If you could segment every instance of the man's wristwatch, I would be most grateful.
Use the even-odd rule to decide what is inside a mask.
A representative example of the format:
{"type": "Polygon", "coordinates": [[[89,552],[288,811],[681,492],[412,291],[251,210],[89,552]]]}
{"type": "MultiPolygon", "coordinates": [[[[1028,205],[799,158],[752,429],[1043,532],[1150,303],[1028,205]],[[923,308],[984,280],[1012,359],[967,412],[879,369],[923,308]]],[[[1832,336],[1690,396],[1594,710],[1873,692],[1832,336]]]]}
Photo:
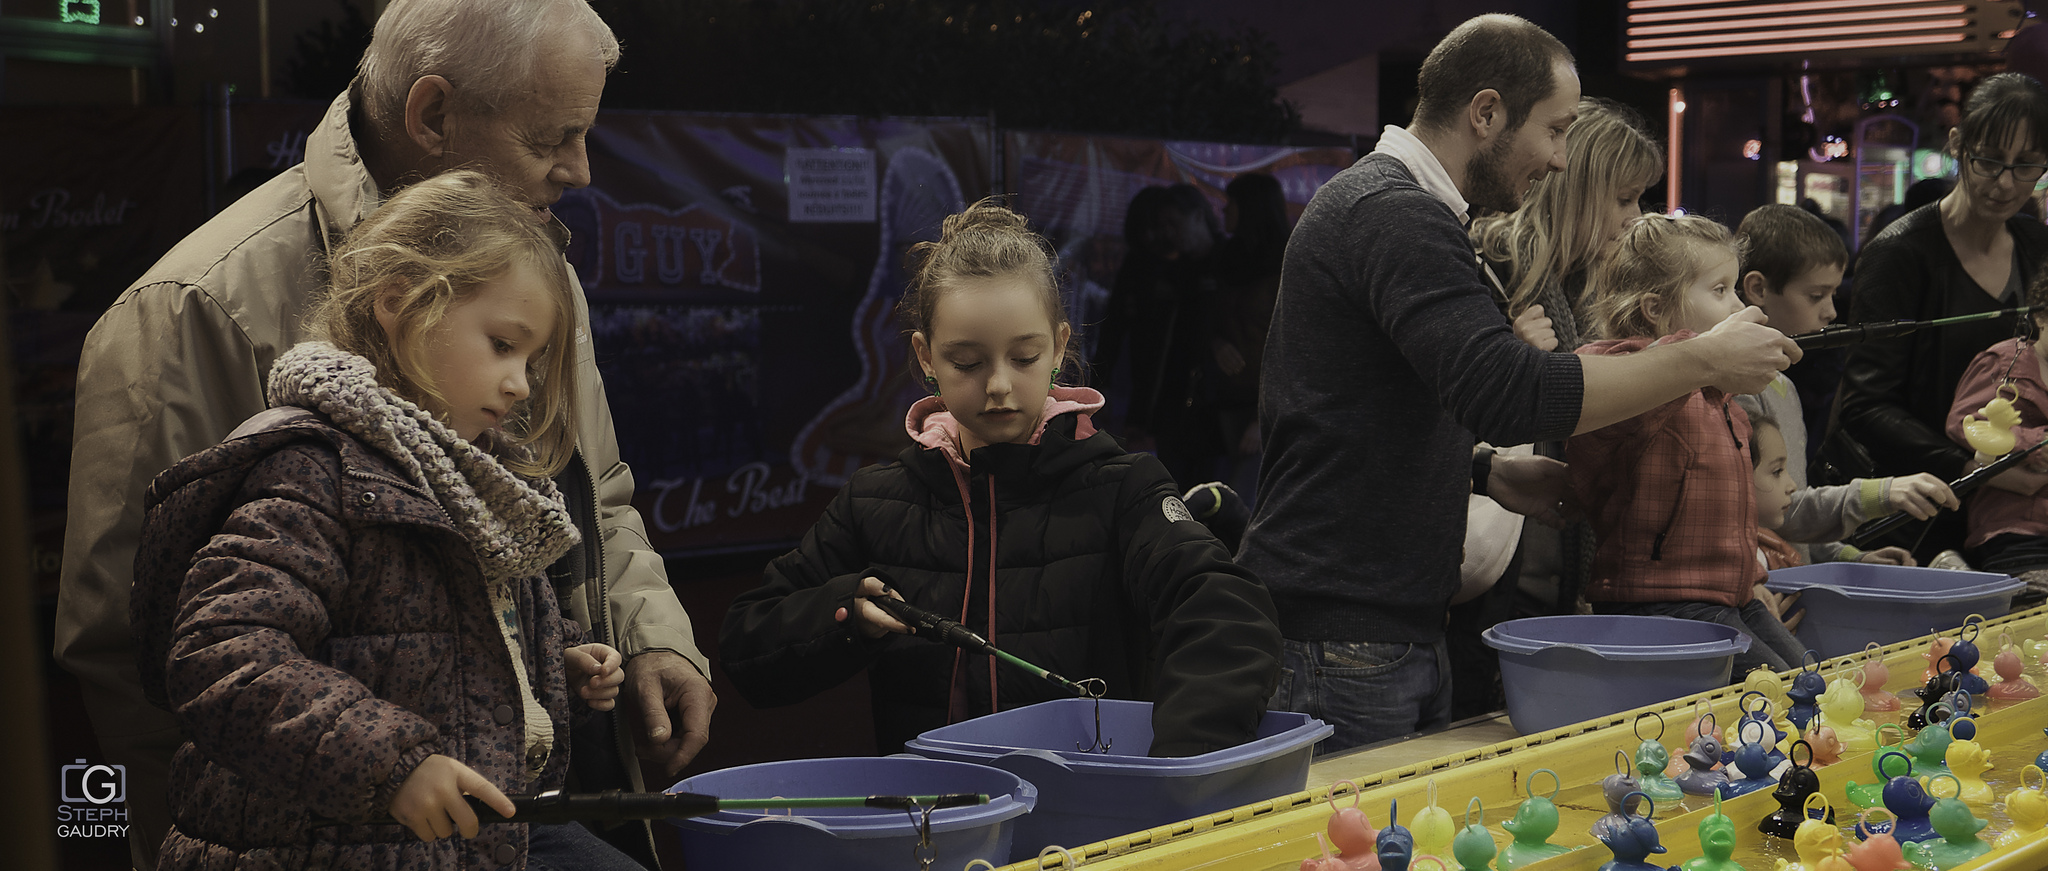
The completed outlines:
{"type": "Polygon", "coordinates": [[[1472,471],[1471,494],[1481,496],[1488,496],[1488,483],[1496,454],[1495,449],[1489,446],[1479,445],[1474,448],[1472,459],[1472,471]]]}

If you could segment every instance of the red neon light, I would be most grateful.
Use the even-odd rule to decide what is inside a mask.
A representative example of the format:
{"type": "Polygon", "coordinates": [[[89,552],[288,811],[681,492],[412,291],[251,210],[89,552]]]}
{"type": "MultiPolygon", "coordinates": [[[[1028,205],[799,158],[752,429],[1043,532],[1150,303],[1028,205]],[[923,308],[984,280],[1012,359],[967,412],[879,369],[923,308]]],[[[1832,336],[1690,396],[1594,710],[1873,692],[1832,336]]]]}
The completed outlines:
{"type": "Polygon", "coordinates": [[[1631,14],[1626,18],[1630,24],[1658,22],[1740,17],[1754,15],[1808,13],[1845,9],[1861,10],[1876,6],[1913,6],[1917,4],[1926,4],[1927,0],[1804,0],[1799,2],[1760,4],[1729,8],[1690,9],[1677,11],[1631,14]]]}
{"type": "Polygon", "coordinates": [[[1667,170],[1666,177],[1667,187],[1665,208],[1668,215],[1680,208],[1682,135],[1682,126],[1684,99],[1681,88],[1669,88],[1667,95],[1667,170]]]}
{"type": "MultiPolygon", "coordinates": [[[[1722,7],[1722,14],[1735,14],[1746,11],[1754,11],[1754,7],[1765,5],[1756,3],[1752,0],[1628,0],[1626,7],[1630,9],[1651,9],[1681,7],[1692,7],[1704,9],[1708,7],[1722,7]]],[[[1854,5],[1896,5],[1915,2],[1928,2],[1928,0],[1871,0],[1867,3],[1860,3],[1854,5]]]]}
{"type": "Polygon", "coordinates": [[[1967,35],[1954,33],[1940,33],[1911,37],[1883,38],[1785,43],[1744,46],[1718,46],[1706,48],[1684,49],[1626,53],[1624,60],[1631,62],[1782,53],[1957,43],[1965,40],[1967,35]]]}
{"type": "Polygon", "coordinates": [[[1737,28],[1756,28],[1844,23],[1877,20],[1892,20],[1933,15],[1961,15],[1969,11],[1965,5],[1950,5],[1923,9],[1875,10],[1860,13],[1846,12],[1842,13],[1738,19],[1677,24],[1649,25],[1628,28],[1628,36],[1638,36],[1700,32],[1737,28]]]}
{"type": "Polygon", "coordinates": [[[1943,19],[1929,21],[1835,27],[1735,32],[1715,34],[1628,40],[1626,47],[1643,49],[1692,45],[1724,45],[1773,40],[1846,36],[1909,31],[1941,30],[1967,27],[1968,19],[1943,19]]]}

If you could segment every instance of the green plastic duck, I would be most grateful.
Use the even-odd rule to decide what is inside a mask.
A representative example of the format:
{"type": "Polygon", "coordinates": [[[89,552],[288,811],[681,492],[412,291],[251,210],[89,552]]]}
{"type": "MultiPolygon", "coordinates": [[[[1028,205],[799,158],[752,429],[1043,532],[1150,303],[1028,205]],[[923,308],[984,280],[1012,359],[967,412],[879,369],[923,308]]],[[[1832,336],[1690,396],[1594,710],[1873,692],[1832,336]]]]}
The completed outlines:
{"type": "Polygon", "coordinates": [[[1486,871],[1498,852],[1492,836],[1485,828],[1483,805],[1475,795],[1468,803],[1465,827],[1458,832],[1452,842],[1451,853],[1462,871],[1486,871]],[[1474,821],[1475,813],[1478,819],[1474,821]]]}
{"type": "MultiPolygon", "coordinates": [[[[1929,813],[1930,822],[1941,838],[1903,845],[1905,858],[1916,866],[1946,869],[1956,867],[1990,851],[1993,846],[1977,836],[1989,823],[1974,816],[1965,802],[1953,795],[1939,798],[1929,813]]],[[[1950,774],[1941,774],[1931,779],[1938,780],[1945,777],[1957,783],[1957,790],[1961,790],[1960,781],[1950,774]]]]}
{"type": "Polygon", "coordinates": [[[1528,797],[1519,806],[1514,817],[1501,825],[1511,835],[1512,841],[1500,851],[1496,864],[1497,871],[1514,871],[1520,867],[1569,852],[1571,848],[1548,843],[1548,838],[1558,830],[1559,814],[1553,799],[1562,783],[1551,769],[1539,769],[1531,774],[1526,785],[1528,797]],[[1554,786],[1547,796],[1534,794],[1533,785],[1536,775],[1551,775],[1554,786]]]}
{"type": "Polygon", "coordinates": [[[1715,812],[1702,820],[1698,828],[1698,835],[1703,855],[1686,862],[1680,867],[1685,871],[1746,871],[1745,867],[1731,859],[1737,840],[1737,831],[1734,822],[1721,811],[1721,799],[1718,791],[1715,795],[1715,812]]]}

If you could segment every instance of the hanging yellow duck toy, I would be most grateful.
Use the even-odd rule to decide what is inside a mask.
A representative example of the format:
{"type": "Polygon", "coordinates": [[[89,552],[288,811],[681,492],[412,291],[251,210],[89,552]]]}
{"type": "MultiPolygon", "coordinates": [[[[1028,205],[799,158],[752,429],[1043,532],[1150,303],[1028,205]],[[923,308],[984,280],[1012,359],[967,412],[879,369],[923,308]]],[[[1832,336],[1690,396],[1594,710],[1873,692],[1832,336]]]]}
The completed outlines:
{"type": "Polygon", "coordinates": [[[2000,386],[1998,394],[1974,415],[1966,416],[1962,422],[1967,443],[1974,450],[1979,464],[1987,464],[2011,452],[2017,446],[2013,429],[2020,423],[2021,417],[2011,400],[2005,396],[2006,388],[2012,388],[2016,397],[2017,388],[2008,383],[2000,386]]]}

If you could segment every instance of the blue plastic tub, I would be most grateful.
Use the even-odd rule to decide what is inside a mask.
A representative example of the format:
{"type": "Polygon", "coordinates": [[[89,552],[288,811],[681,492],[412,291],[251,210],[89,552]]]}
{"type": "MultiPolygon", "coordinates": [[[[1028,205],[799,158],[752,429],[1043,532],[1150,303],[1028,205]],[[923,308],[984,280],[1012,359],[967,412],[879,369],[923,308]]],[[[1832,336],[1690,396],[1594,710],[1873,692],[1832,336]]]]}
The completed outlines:
{"type": "Polygon", "coordinates": [[[1498,651],[1510,722],[1520,734],[1527,735],[1728,685],[1735,654],[1748,650],[1750,638],[1734,628],[1707,622],[1655,616],[1605,615],[1567,615],[1509,620],[1485,630],[1482,640],[1498,651]]]}
{"type": "Polygon", "coordinates": [[[1070,699],[1035,704],[928,731],[904,745],[906,750],[930,758],[987,764],[1013,773],[1039,787],[1041,808],[1019,821],[1012,861],[1035,857],[1045,845],[1078,846],[1303,790],[1315,743],[1333,733],[1333,728],[1306,714],[1266,711],[1254,739],[1244,745],[1190,757],[1150,758],[1152,703],[1106,699],[1101,702],[1102,734],[1111,743],[1109,754],[1082,751],[1095,740],[1095,704],[1090,700],[1070,699]]]}
{"type": "Polygon", "coordinates": [[[2014,594],[2025,587],[2024,581],[2002,574],[1844,562],[1833,562],[1771,571],[1766,586],[1775,593],[1800,592],[1799,605],[1807,614],[1795,633],[1800,641],[1826,659],[1863,650],[1868,642],[1888,644],[1960,626],[1971,613],[1993,618],[2007,614],[2014,594]]]}
{"type": "MultiPolygon", "coordinates": [[[[931,834],[937,867],[961,868],[979,858],[998,865],[1008,863],[1017,820],[1036,804],[1038,789],[1011,773],[986,766],[899,755],[886,757],[804,759],[743,766],[700,774],[681,781],[671,789],[726,798],[804,797],[981,793],[991,796],[990,805],[936,810],[931,816],[931,834]]],[[[686,865],[693,871],[717,871],[770,868],[825,868],[855,871],[893,871],[910,866],[919,838],[915,819],[905,810],[854,807],[802,809],[795,814],[774,810],[721,811],[707,816],[672,820],[679,833],[686,865]]]]}

